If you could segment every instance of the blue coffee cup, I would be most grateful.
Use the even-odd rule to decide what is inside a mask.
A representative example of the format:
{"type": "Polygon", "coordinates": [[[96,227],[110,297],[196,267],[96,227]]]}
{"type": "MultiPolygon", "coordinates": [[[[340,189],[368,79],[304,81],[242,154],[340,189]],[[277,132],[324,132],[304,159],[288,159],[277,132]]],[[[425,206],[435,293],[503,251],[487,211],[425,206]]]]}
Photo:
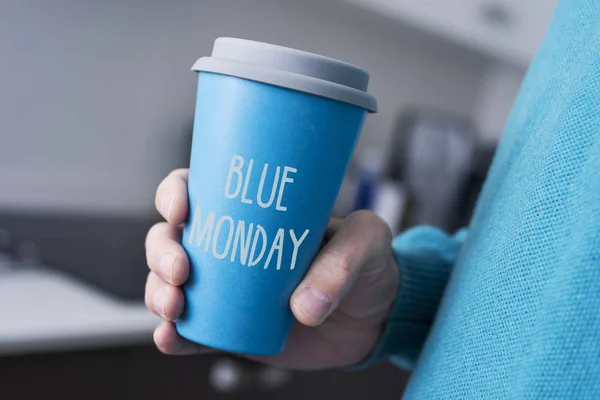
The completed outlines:
{"type": "Polygon", "coordinates": [[[376,100],[366,92],[369,75],[358,67],[332,59],[288,48],[240,39],[221,38],[216,40],[212,56],[199,59],[193,69],[198,72],[197,97],[188,189],[190,210],[182,241],[191,263],[190,277],[184,287],[186,304],[183,316],[175,323],[178,333],[191,341],[221,350],[250,355],[271,355],[279,353],[284,347],[293,319],[289,304],[290,296],[303,277],[320,247],[340,186],[367,113],[376,111],[376,100]]]}

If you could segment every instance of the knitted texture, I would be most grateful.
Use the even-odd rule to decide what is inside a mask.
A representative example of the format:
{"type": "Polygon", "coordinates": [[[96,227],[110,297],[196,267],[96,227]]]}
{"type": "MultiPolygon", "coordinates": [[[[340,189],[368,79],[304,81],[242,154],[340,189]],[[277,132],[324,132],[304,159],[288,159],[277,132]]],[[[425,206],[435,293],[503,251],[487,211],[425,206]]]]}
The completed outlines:
{"type": "MultiPolygon", "coordinates": [[[[428,321],[441,292],[439,278],[448,274],[452,261],[431,263],[447,250],[432,248],[428,254],[410,251],[402,246],[394,246],[399,263],[406,261],[406,254],[421,254],[403,265],[404,275],[399,297],[412,299],[397,305],[389,320],[387,330],[373,359],[396,355],[406,365],[420,355],[404,397],[411,399],[600,399],[600,2],[596,0],[563,0],[559,5],[544,44],[529,71],[513,110],[481,196],[465,242],[456,259],[431,330],[406,328],[407,314],[413,320],[428,321]]],[[[447,249],[450,238],[431,241],[447,249]]]]}
{"type": "Polygon", "coordinates": [[[381,340],[369,359],[352,369],[361,369],[379,362],[392,355],[396,364],[407,369],[413,368],[431,327],[451,270],[464,239],[464,234],[457,234],[455,238],[451,238],[441,231],[431,227],[419,227],[410,230],[395,239],[392,246],[402,277],[397,298],[381,340]]]}

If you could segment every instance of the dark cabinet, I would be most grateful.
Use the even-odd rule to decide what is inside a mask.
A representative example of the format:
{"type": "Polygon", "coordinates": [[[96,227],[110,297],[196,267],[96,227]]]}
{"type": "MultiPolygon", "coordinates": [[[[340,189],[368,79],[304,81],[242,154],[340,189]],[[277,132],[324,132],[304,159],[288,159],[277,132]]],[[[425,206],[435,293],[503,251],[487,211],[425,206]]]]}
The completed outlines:
{"type": "MultiPolygon", "coordinates": [[[[209,375],[214,371],[215,363],[223,360],[223,355],[214,355],[175,357],[164,356],[152,347],[118,348],[117,349],[31,355],[0,358],[0,396],[3,400],[53,398],[64,400],[73,399],[141,399],[145,400],[188,399],[245,399],[326,400],[345,399],[396,400],[400,398],[408,377],[406,373],[389,364],[384,364],[362,371],[343,371],[291,372],[286,382],[277,388],[265,389],[250,384],[232,393],[218,393],[209,382],[209,375]]],[[[254,365],[242,364],[251,370],[254,365]]]]}

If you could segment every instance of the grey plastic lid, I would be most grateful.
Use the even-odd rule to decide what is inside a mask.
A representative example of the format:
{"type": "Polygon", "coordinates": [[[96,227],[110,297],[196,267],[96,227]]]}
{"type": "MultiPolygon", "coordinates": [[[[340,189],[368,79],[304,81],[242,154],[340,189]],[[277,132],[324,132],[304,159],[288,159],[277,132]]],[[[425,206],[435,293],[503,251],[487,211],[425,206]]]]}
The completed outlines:
{"type": "Polygon", "coordinates": [[[367,92],[369,77],[368,73],[362,69],[350,64],[330,58],[290,48],[237,38],[218,38],[215,42],[211,57],[202,57],[195,64],[192,69],[197,72],[204,71],[239,77],[299,91],[344,102],[363,108],[372,113],[377,112],[377,100],[367,92]]]}

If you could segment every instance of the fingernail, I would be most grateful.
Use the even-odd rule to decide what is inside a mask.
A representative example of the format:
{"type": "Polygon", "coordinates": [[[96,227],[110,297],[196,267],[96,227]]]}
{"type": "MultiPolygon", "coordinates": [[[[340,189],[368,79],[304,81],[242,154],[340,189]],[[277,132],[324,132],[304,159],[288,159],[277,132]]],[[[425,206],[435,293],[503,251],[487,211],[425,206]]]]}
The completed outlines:
{"type": "Polygon", "coordinates": [[[164,311],[165,307],[165,303],[167,294],[167,290],[164,288],[157,290],[153,297],[153,302],[155,309],[163,319],[167,319],[164,311]]]}
{"type": "Polygon", "coordinates": [[[161,199],[160,204],[160,208],[161,212],[166,219],[168,220],[170,215],[171,208],[173,201],[173,200],[172,196],[168,195],[164,195],[161,199]]]}
{"type": "Polygon", "coordinates": [[[159,267],[163,272],[165,277],[168,277],[170,283],[174,283],[173,278],[174,264],[178,256],[175,256],[171,253],[165,253],[161,258],[159,262],[159,267]]]}
{"type": "Polygon", "coordinates": [[[332,309],[332,303],[328,296],[322,292],[316,289],[310,287],[306,287],[298,294],[295,300],[295,304],[308,316],[316,323],[320,323],[328,316],[332,309]]]}
{"type": "Polygon", "coordinates": [[[168,204],[167,209],[167,221],[169,221],[173,206],[174,202],[174,197],[171,197],[168,204]]]}

